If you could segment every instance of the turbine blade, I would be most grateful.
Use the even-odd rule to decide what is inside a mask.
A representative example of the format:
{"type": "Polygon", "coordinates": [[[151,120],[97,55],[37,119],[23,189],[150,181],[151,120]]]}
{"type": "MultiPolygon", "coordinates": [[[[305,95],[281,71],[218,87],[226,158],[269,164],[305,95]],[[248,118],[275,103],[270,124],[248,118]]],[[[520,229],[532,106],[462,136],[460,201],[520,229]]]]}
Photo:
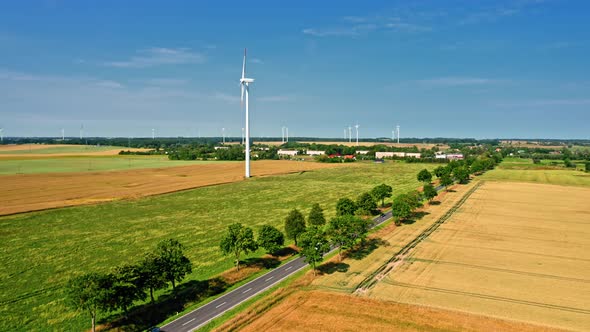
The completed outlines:
{"type": "Polygon", "coordinates": [[[241,84],[241,95],[240,102],[241,106],[243,105],[244,93],[244,84],[241,84]]]}
{"type": "Polygon", "coordinates": [[[242,79],[245,78],[245,72],[246,56],[246,49],[245,47],[244,52],[243,64],[242,75],[242,79]]]}

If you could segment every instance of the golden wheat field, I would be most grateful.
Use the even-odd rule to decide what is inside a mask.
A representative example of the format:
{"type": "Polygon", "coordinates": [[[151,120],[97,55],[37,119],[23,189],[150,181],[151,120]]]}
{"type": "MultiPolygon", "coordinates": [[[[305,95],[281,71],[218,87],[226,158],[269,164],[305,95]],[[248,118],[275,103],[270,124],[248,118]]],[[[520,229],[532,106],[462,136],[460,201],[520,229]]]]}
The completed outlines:
{"type": "MultiPolygon", "coordinates": [[[[11,214],[39,210],[109,201],[153,195],[218,184],[234,182],[243,180],[244,163],[215,163],[198,165],[117,171],[93,172],[58,173],[24,174],[0,176],[3,189],[0,193],[0,215],[11,214]]],[[[263,176],[299,172],[331,167],[337,167],[345,164],[336,164],[290,161],[279,161],[263,160],[252,163],[252,176],[263,176]]]]}
{"type": "Polygon", "coordinates": [[[381,281],[368,291],[368,296],[377,299],[424,305],[571,330],[588,330],[590,324],[590,231],[590,189],[542,184],[486,182],[474,192],[458,211],[432,234],[418,245],[404,260],[381,281]]]}

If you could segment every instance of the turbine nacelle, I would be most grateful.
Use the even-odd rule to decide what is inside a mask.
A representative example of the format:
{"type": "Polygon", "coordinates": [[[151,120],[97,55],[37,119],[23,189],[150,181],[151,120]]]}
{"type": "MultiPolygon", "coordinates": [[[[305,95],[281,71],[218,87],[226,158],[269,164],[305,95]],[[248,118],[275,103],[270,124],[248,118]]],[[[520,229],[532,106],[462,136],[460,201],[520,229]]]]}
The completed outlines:
{"type": "Polygon", "coordinates": [[[241,84],[248,83],[253,83],[254,81],[254,79],[252,78],[241,78],[240,81],[241,84]]]}

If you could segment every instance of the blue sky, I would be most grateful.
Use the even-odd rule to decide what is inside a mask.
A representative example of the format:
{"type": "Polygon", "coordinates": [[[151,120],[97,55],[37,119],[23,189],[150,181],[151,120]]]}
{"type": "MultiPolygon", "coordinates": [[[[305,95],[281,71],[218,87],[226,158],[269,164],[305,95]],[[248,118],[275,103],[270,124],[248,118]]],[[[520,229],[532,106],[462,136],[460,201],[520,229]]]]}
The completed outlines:
{"type": "Polygon", "coordinates": [[[0,124],[7,136],[58,136],[64,127],[66,135],[76,136],[82,123],[88,136],[150,136],[153,127],[159,136],[220,136],[222,126],[229,135],[240,136],[243,119],[239,101],[239,84],[243,47],[248,47],[247,75],[256,79],[251,91],[251,124],[253,136],[281,136],[281,126],[288,126],[291,136],[343,137],[343,128],[359,123],[361,137],[388,137],[396,124],[401,124],[401,137],[550,138],[590,138],[590,26],[588,1],[544,0],[479,1],[169,1],[4,1],[0,4],[0,124]]]}

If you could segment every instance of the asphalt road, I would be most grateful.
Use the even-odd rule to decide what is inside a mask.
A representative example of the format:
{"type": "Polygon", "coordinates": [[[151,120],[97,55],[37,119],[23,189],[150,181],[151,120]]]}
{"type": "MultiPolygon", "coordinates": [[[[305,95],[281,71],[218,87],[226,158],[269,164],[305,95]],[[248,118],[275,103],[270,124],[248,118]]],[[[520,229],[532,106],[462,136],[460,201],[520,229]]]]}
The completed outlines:
{"type": "MultiPolygon", "coordinates": [[[[206,324],[210,321],[243,302],[274,285],[291,275],[307,266],[302,257],[298,257],[273,270],[222,296],[161,327],[159,330],[169,332],[184,332],[193,331],[206,324]]],[[[391,211],[373,219],[374,223],[372,227],[375,227],[392,217],[391,211]]]]}

